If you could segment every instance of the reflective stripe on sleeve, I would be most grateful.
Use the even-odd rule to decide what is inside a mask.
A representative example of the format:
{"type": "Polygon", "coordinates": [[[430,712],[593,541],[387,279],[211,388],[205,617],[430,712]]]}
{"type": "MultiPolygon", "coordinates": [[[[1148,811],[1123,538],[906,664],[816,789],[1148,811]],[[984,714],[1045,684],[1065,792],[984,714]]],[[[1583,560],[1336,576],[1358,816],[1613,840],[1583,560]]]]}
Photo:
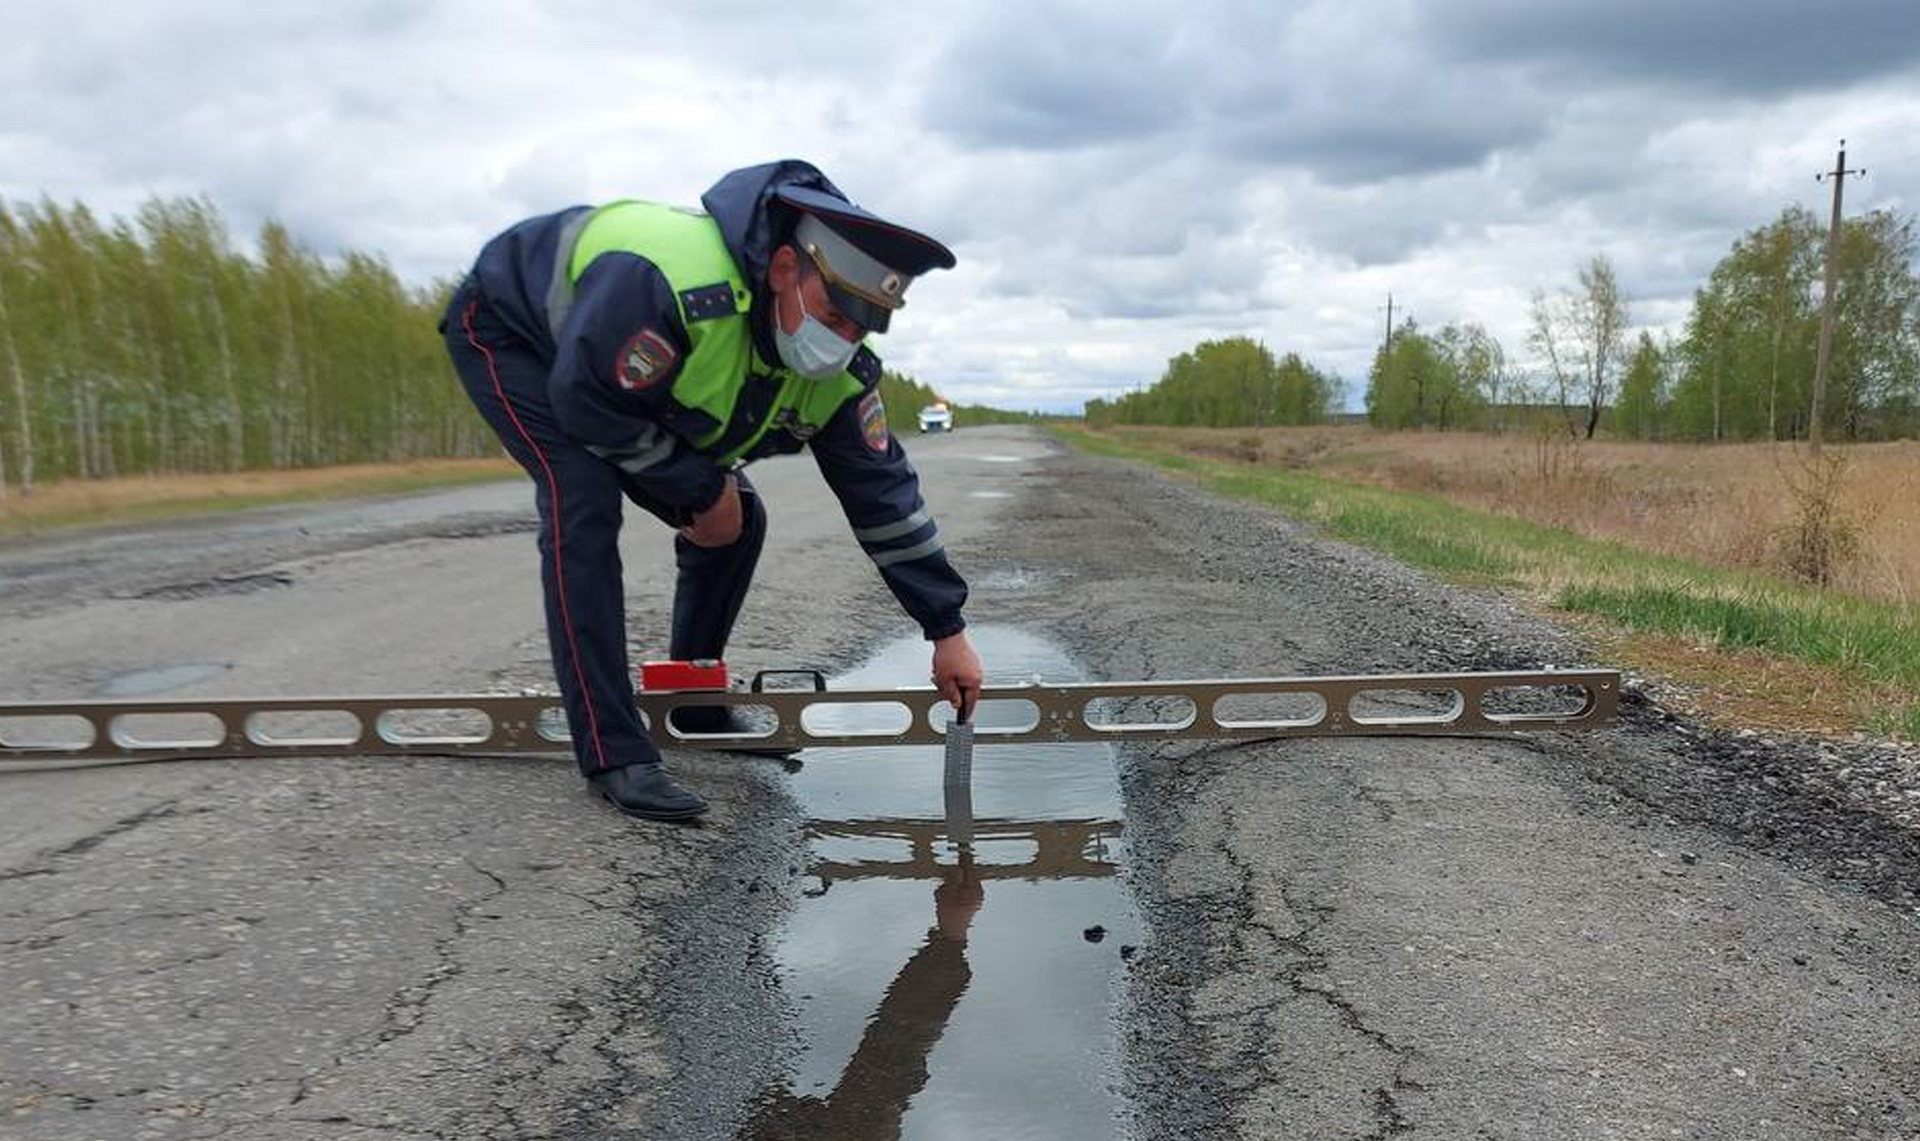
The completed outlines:
{"type": "Polygon", "coordinates": [[[551,337],[558,339],[573,301],[574,291],[570,271],[574,251],[581,233],[597,211],[590,209],[581,209],[578,214],[564,223],[557,238],[553,271],[550,277],[544,305],[551,337]]]}
{"type": "Polygon", "coordinates": [[[904,518],[893,523],[870,528],[855,528],[854,536],[862,543],[880,542],[901,537],[918,530],[932,520],[928,510],[923,508],[904,518]]]}
{"type": "Polygon", "coordinates": [[[943,550],[944,544],[937,534],[927,540],[908,548],[878,552],[869,552],[876,566],[883,568],[899,563],[919,559],[943,550]]]}
{"type": "Polygon", "coordinates": [[[610,448],[588,445],[589,451],[614,463],[629,474],[642,475],[647,469],[672,457],[677,439],[655,426],[649,425],[630,444],[617,448],[610,448]]]}

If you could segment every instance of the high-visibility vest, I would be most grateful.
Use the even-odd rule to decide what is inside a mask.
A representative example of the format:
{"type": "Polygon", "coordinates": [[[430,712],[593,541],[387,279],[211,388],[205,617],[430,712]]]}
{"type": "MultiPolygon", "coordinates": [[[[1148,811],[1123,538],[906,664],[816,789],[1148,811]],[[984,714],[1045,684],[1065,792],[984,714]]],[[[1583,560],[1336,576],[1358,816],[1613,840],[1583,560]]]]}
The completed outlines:
{"type": "Polygon", "coordinates": [[[719,426],[691,443],[704,450],[723,439],[749,374],[770,375],[779,381],[779,392],[758,425],[746,438],[715,459],[728,465],[751,451],[772,427],[785,427],[803,440],[821,429],[845,402],[860,395],[866,386],[848,371],[822,381],[811,381],[786,368],[769,365],[757,354],[748,322],[753,296],[725,242],[718,224],[711,216],[693,209],[625,199],[595,209],[579,231],[567,265],[568,285],[575,285],[590,263],[604,252],[629,252],[649,259],[667,279],[691,344],[669,392],[676,403],[709,414],[719,426]]]}

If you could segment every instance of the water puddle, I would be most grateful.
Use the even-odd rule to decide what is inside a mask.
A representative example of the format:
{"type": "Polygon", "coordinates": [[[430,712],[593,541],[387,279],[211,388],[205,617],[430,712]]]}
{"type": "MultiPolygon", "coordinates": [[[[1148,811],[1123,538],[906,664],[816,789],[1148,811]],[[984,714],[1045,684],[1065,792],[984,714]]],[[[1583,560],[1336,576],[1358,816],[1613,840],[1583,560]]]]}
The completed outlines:
{"type": "MultiPolygon", "coordinates": [[[[973,584],[983,590],[1021,590],[1035,588],[1053,581],[1057,576],[1053,573],[1015,566],[997,568],[973,579],[973,584]]],[[[1057,680],[1050,675],[1047,680],[1057,680]]]]}
{"type": "Polygon", "coordinates": [[[979,462],[1001,464],[1011,464],[1029,462],[1031,457],[1002,454],[981,454],[969,457],[979,462]]]}
{"type": "MultiPolygon", "coordinates": [[[[998,1141],[1108,1139],[1122,1134],[1113,1002],[1141,928],[1119,874],[1123,850],[1120,796],[1109,746],[1093,744],[979,746],[973,761],[971,844],[953,843],[943,808],[943,752],[935,746],[808,750],[791,787],[810,817],[808,881],[800,904],[774,950],[784,989],[796,1004],[799,1051],[782,1086],[767,1095],[741,1138],[925,1139],[967,1137],[998,1141]]],[[[1082,673],[1059,647],[1011,628],[975,627],[969,631],[993,681],[1080,680],[1082,673]]],[[[864,666],[835,681],[835,688],[889,688],[925,678],[930,647],[916,638],[889,646],[864,666]]],[[[833,710],[854,725],[867,710],[833,710]]]]}
{"type": "Polygon", "coordinates": [[[984,490],[975,490],[967,493],[968,498],[994,500],[1009,499],[1013,497],[1013,493],[1004,491],[984,490]]]}
{"type": "Polygon", "coordinates": [[[133,671],[116,675],[105,681],[98,689],[98,696],[112,698],[139,697],[162,693],[219,676],[232,668],[229,663],[213,664],[184,664],[133,671]]]}

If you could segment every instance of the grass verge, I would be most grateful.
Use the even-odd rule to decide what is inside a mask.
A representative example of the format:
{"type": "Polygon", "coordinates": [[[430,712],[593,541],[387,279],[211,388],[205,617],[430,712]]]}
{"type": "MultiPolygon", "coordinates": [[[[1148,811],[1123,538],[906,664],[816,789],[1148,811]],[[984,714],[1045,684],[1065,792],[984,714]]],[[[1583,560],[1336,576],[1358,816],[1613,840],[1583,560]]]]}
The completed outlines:
{"type": "Polygon", "coordinates": [[[80,527],[134,523],[247,509],[286,503],[409,493],[517,477],[519,468],[505,459],[427,460],[388,465],[357,465],[323,468],[63,482],[38,488],[28,495],[12,488],[0,501],[0,537],[27,535],[80,527]]]}
{"type": "Polygon", "coordinates": [[[1768,727],[1824,731],[1864,730],[1920,740],[1920,623],[1911,607],[1856,598],[1755,574],[1642,551],[1559,529],[1459,506],[1433,495],[1346,483],[1307,472],[1185,455],[1165,448],[1124,442],[1083,429],[1055,426],[1054,433],[1079,451],[1140,461],[1188,477],[1209,492],[1260,502],[1316,525],[1333,537],[1374,549],[1457,582],[1508,588],[1549,609],[1602,621],[1623,638],[1616,643],[1625,659],[1662,671],[1678,664],[1677,679],[1702,689],[1702,712],[1714,716],[1714,693],[1744,693],[1754,701],[1722,703],[1723,720],[1751,722],[1754,707],[1776,707],[1781,716],[1768,727]],[[1705,660],[1683,651],[1684,646],[1712,650],[1705,660]]]}

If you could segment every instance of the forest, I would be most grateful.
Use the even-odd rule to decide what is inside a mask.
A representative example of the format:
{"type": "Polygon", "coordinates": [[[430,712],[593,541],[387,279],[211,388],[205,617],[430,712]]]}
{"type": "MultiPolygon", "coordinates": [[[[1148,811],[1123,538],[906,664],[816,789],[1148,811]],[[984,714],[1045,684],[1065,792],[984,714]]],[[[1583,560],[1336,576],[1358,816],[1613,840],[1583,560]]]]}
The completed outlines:
{"type": "MultiPolygon", "coordinates": [[[[277,222],[262,227],[249,253],[239,250],[212,202],[193,198],[149,201],[133,218],[104,221],[83,205],[0,206],[0,491],[68,479],[286,468],[498,454],[499,446],[452,375],[436,326],[452,281],[410,287],[378,256],[356,252],[322,259],[277,222]]],[[[906,426],[937,393],[909,376],[889,371],[882,392],[895,422],[906,426]]],[[[956,405],[959,423],[974,425],[1029,417],[975,405],[956,405]]]]}
{"type": "MultiPolygon", "coordinates": [[[[1524,423],[1560,425],[1569,436],[1696,441],[1805,439],[1809,434],[1827,230],[1808,210],[1793,206],[1736,240],[1694,295],[1689,315],[1678,337],[1634,330],[1631,301],[1608,257],[1594,256],[1557,292],[1533,291],[1523,343],[1511,351],[1483,325],[1467,319],[1428,329],[1406,320],[1377,349],[1363,389],[1367,421],[1385,429],[1504,429],[1524,423]]],[[[1877,210],[1844,222],[1839,241],[1829,373],[1822,414],[1823,435],[1831,440],[1908,438],[1920,430],[1920,282],[1915,275],[1916,234],[1913,218],[1877,210]]],[[[1290,353],[1283,356],[1248,338],[1204,342],[1170,361],[1156,383],[1115,399],[1088,402],[1089,423],[1188,426],[1262,426],[1318,422],[1339,411],[1344,384],[1290,353]]]]}
{"type": "Polygon", "coordinates": [[[1342,391],[1338,381],[1291,353],[1279,358],[1265,345],[1243,336],[1206,341],[1170,361],[1163,376],[1153,386],[1109,400],[1088,400],[1083,414],[1090,425],[1269,426],[1319,423],[1339,407],[1342,391]]]}
{"type": "MultiPolygon", "coordinates": [[[[496,443],[453,382],[435,326],[449,282],[407,285],[380,256],[355,251],[323,259],[277,222],[268,222],[242,251],[209,200],[152,199],[131,218],[103,221],[84,205],[0,206],[0,490],[65,479],[295,467],[493,454],[496,443]]],[[[1811,212],[1794,205],[1734,242],[1698,289],[1678,336],[1635,331],[1630,296],[1607,257],[1594,255],[1560,291],[1533,290],[1523,344],[1510,351],[1483,325],[1466,319],[1428,329],[1406,320],[1378,346],[1363,389],[1367,420],[1387,429],[1501,429],[1522,422],[1563,424],[1567,435],[1692,441],[1805,439],[1809,432],[1827,233],[1811,212]]],[[[1878,210],[1845,221],[1839,239],[1830,368],[1822,415],[1823,434],[1838,441],[1906,437],[1920,431],[1920,294],[1913,218],[1878,210]]],[[[1242,336],[1206,340],[1172,359],[1152,385],[1084,407],[1090,424],[1261,426],[1322,423],[1345,408],[1346,382],[1293,353],[1242,336]]],[[[902,425],[939,396],[933,387],[891,371],[882,386],[892,417],[902,425]]],[[[977,405],[955,404],[960,426],[1036,418],[977,405]]]]}
{"type": "Polygon", "coordinates": [[[132,218],[103,222],[83,205],[0,210],[0,478],[15,488],[63,479],[290,467],[488,454],[498,446],[454,383],[435,327],[446,286],[408,287],[380,257],[351,252],[332,262],[319,258],[277,222],[262,227],[254,256],[236,250],[216,209],[204,199],[152,200],[132,218]]]}
{"type": "MultiPolygon", "coordinates": [[[[1773,221],[1740,236],[1694,293],[1689,314],[1677,338],[1633,331],[1631,303],[1609,259],[1595,255],[1558,294],[1534,291],[1524,346],[1537,364],[1517,370],[1505,349],[1478,324],[1450,324],[1430,334],[1408,323],[1377,351],[1365,394],[1369,421],[1391,428],[1498,428],[1514,420],[1517,409],[1550,410],[1571,435],[1590,438],[1604,430],[1619,438],[1675,441],[1800,440],[1809,438],[1824,286],[1825,228],[1803,207],[1789,206],[1773,221]]],[[[1915,277],[1916,229],[1912,218],[1879,210],[1843,222],[1837,253],[1833,329],[1821,424],[1825,439],[1870,440],[1912,436],[1920,426],[1920,280],[1915,277]]]]}

